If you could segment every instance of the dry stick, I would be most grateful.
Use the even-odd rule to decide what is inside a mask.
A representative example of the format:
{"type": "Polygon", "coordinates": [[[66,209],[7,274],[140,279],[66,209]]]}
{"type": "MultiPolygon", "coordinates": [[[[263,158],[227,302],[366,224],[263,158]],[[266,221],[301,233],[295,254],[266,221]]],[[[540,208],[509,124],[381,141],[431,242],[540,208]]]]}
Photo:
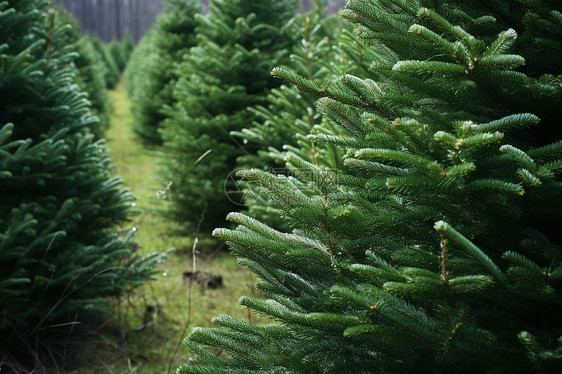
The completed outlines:
{"type": "MultiPolygon", "coordinates": [[[[191,318],[192,300],[192,289],[193,281],[194,277],[192,275],[190,278],[188,294],[188,314],[186,323],[182,334],[171,359],[170,360],[167,372],[169,374],[173,363],[180,347],[184,337],[189,327],[191,318]]],[[[198,237],[201,225],[204,220],[205,215],[207,207],[207,203],[202,213],[199,221],[197,227],[196,234],[193,245],[192,249],[193,271],[194,275],[196,271],[196,247],[198,243],[198,237]]]]}
{"type": "MultiPolygon", "coordinates": [[[[70,323],[70,325],[71,327],[64,345],[63,354],[63,358],[62,367],[63,371],[64,371],[66,364],[66,359],[67,349],[68,343],[73,332],[74,328],[74,326],[81,323],[77,322],[78,315],[76,312],[74,319],[74,321],[70,323]]],[[[67,324],[62,324],[65,325],[67,324]]]]}

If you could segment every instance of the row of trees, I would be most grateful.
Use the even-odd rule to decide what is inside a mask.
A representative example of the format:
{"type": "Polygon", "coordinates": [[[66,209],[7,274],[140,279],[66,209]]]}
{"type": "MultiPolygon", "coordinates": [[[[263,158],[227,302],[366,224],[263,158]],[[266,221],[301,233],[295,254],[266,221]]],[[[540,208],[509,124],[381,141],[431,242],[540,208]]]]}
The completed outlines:
{"type": "MultiPolygon", "coordinates": [[[[308,134],[292,142],[283,156],[292,175],[278,175],[255,168],[237,173],[261,185],[269,204],[277,208],[285,230],[239,212],[228,215],[228,220],[239,225],[236,230],[216,229],[215,235],[228,241],[234,255],[261,278],[257,285],[267,296],[267,300],[241,297],[241,304],[273,321],[261,327],[223,315],[213,319],[218,328],[196,328],[185,341],[197,355],[196,364],[179,368],[180,373],[387,373],[450,372],[512,373],[559,372],[562,368],[562,325],[559,316],[562,304],[561,196],[562,139],[558,124],[562,109],[562,14],[557,1],[453,1],[349,0],[340,15],[354,23],[363,42],[342,45],[335,53],[343,60],[361,56],[370,59],[369,70],[324,80],[316,76],[323,68],[304,73],[277,67],[273,74],[320,98],[316,105],[323,117],[308,134]],[[315,156],[323,154],[334,158],[329,162],[315,156]]],[[[302,112],[299,105],[282,96],[276,107],[256,109],[266,118],[302,112]]],[[[301,133],[299,115],[281,128],[259,134],[274,134],[263,142],[275,142],[278,132],[301,133]]],[[[279,149],[270,149],[269,156],[279,158],[279,149]]],[[[283,119],[269,123],[282,127],[283,119]]],[[[249,129],[239,135],[257,134],[249,129]]],[[[256,126],[266,129],[267,121],[256,126]]]]}
{"type": "Polygon", "coordinates": [[[100,37],[105,43],[115,39],[122,40],[128,32],[137,42],[152,25],[156,16],[162,9],[161,0],[55,0],[54,2],[61,4],[70,12],[74,15],[79,22],[84,32],[100,37]]]}
{"type": "MultiPolygon", "coordinates": [[[[355,35],[317,11],[274,25],[260,6],[251,7],[253,15],[235,13],[244,1],[216,1],[207,17],[197,16],[196,45],[169,64],[171,98],[158,111],[164,119],[146,124],[164,145],[175,206],[193,226],[205,212],[209,228],[217,221],[208,217],[233,207],[220,203],[219,173],[241,164],[253,167],[237,173],[253,183],[245,187],[255,199],[249,203],[249,214],[233,213],[227,217],[238,229],[216,229],[215,236],[226,239],[240,262],[260,277],[257,285],[267,296],[267,300],[242,297],[241,304],[272,320],[272,324],[259,327],[224,315],[213,319],[218,328],[196,328],[186,339],[199,364],[180,367],[181,373],[312,373],[505,372],[513,373],[556,372],[562,369],[562,326],[560,322],[562,276],[561,193],[562,144],[558,122],[562,108],[562,13],[556,1],[453,1],[349,0],[341,15],[356,25],[355,35]],[[271,61],[287,65],[272,72],[299,88],[300,93],[288,86],[273,88],[261,74],[271,61]],[[262,51],[255,30],[271,32],[281,55],[266,47],[262,51]],[[320,98],[314,109],[309,94],[320,98]],[[272,165],[283,173],[263,171],[272,165]],[[248,60],[255,69],[243,70],[248,60]]],[[[282,13],[278,3],[262,2],[273,13],[282,13]]]]}
{"type": "MultiPolygon", "coordinates": [[[[131,34],[135,41],[139,41],[152,26],[158,13],[162,12],[163,4],[163,0],[55,0],[56,3],[60,3],[76,17],[80,23],[84,31],[90,34],[99,36],[103,41],[108,42],[114,39],[121,40],[127,33],[131,34]]],[[[340,9],[345,3],[345,0],[327,0],[325,5],[328,13],[333,13],[340,9]]],[[[209,0],[199,0],[197,3],[202,6],[203,12],[207,12],[209,0]]],[[[304,9],[309,9],[313,1],[309,0],[303,0],[304,9]]]]}
{"type": "Polygon", "coordinates": [[[106,86],[114,84],[107,81],[109,68],[103,61],[113,60],[112,53],[97,39],[82,37],[75,21],[59,8],[53,8],[48,0],[13,0],[0,3],[0,113],[0,286],[0,352],[2,368],[16,372],[34,372],[47,362],[55,365],[66,353],[65,342],[70,332],[87,328],[108,314],[107,298],[122,295],[151,277],[153,264],[163,255],[156,254],[141,258],[133,253],[135,229],[116,229],[126,223],[134,212],[132,195],[124,188],[120,179],[109,175],[112,167],[102,136],[107,123],[106,86]]]}
{"type": "MultiPolygon", "coordinates": [[[[318,78],[341,75],[344,71],[365,75],[370,59],[362,53],[356,54],[350,47],[361,42],[336,18],[326,16],[327,10],[325,1],[300,2],[301,12],[294,13],[300,4],[295,1],[277,2],[274,8],[269,2],[258,5],[251,1],[211,1],[208,14],[202,16],[199,1],[167,0],[154,28],[144,37],[134,52],[126,72],[126,79],[135,118],[135,130],[146,143],[163,146],[162,184],[172,183],[168,195],[173,201],[168,212],[171,219],[181,222],[188,231],[199,228],[207,235],[222,222],[229,211],[240,209],[244,196],[257,196],[250,186],[244,186],[233,179],[235,170],[250,166],[284,169],[282,147],[309,143],[304,138],[321,119],[315,110],[313,97],[301,97],[296,89],[285,86],[279,88],[281,81],[272,79],[269,72],[277,64],[288,64],[303,74],[318,78]],[[269,147],[276,147],[278,153],[274,156],[267,156],[269,147]],[[278,110],[286,111],[282,116],[276,115],[278,110]]],[[[260,200],[248,208],[252,211],[271,210],[266,201],[260,200]]],[[[334,168],[332,152],[324,156],[334,168]]],[[[308,148],[307,153],[313,154],[316,150],[308,148]]]]}
{"type": "Polygon", "coordinates": [[[141,42],[133,54],[126,76],[138,133],[149,143],[162,144],[165,157],[162,174],[165,181],[172,181],[170,196],[174,203],[169,205],[171,218],[194,230],[203,215],[202,228],[208,235],[230,210],[238,208],[225,197],[224,186],[225,180],[236,167],[237,157],[256,151],[247,141],[235,139],[229,132],[240,130],[257,116],[248,107],[266,103],[268,90],[281,84],[268,76],[270,69],[287,57],[297,38],[291,30],[297,1],[257,2],[248,0],[210,2],[207,16],[200,15],[201,8],[198,1],[168,0],[165,4],[165,11],[159,18],[156,25],[141,42]]]}
{"type": "Polygon", "coordinates": [[[562,368],[562,325],[558,316],[562,306],[561,189],[562,142],[557,124],[562,111],[562,14],[556,1],[453,1],[349,0],[341,15],[355,24],[355,36],[317,11],[291,20],[293,2],[261,2],[257,5],[235,0],[215,0],[207,17],[198,17],[196,44],[172,65],[172,99],[164,105],[157,132],[162,137],[178,217],[195,224],[204,212],[210,228],[229,206],[221,202],[224,174],[240,164],[254,167],[237,173],[254,183],[245,187],[254,197],[247,214],[231,213],[227,220],[239,225],[236,230],[218,229],[214,235],[227,240],[234,255],[261,278],[258,284],[268,300],[241,297],[241,304],[273,320],[271,325],[257,326],[225,316],[214,318],[217,328],[195,329],[186,340],[200,364],[180,367],[181,373],[309,373],[508,372],[512,373],[555,372],[562,368]],[[301,89],[274,86],[262,74],[272,62],[287,65],[272,72],[301,89]],[[284,169],[282,174],[262,170],[272,165],[284,169]],[[308,94],[320,97],[314,109],[308,94]],[[272,21],[267,14],[287,15],[272,21]]]}

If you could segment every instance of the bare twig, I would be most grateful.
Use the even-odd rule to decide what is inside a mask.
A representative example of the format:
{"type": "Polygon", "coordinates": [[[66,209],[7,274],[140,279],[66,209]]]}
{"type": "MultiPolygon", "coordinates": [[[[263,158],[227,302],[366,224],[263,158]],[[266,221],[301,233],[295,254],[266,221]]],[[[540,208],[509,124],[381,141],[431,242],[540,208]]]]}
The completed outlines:
{"type": "MultiPolygon", "coordinates": [[[[191,319],[192,300],[193,276],[191,276],[189,281],[188,300],[188,314],[186,322],[181,336],[176,347],[173,355],[170,360],[168,367],[167,374],[169,374],[174,361],[178,351],[190,325],[191,319]]],[[[205,203],[205,207],[202,213],[199,221],[197,227],[196,234],[192,249],[193,271],[194,275],[196,271],[196,249],[198,242],[198,238],[201,224],[204,220],[207,207],[205,203]]]]}
{"type": "Polygon", "coordinates": [[[71,326],[66,339],[63,350],[63,360],[62,364],[63,372],[65,367],[66,361],[66,356],[68,343],[73,332],[75,324],[80,324],[80,322],[77,322],[78,314],[75,314],[75,317],[73,322],[66,324],[52,326],[52,327],[59,326],[64,326],[69,324],[71,326]]]}

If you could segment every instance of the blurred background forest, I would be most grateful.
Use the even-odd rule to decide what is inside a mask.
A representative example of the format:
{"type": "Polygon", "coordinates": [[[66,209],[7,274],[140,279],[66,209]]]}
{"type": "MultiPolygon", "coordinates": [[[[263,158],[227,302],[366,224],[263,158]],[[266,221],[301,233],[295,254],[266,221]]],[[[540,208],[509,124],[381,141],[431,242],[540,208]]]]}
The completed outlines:
{"type": "MultiPolygon", "coordinates": [[[[70,12],[74,15],[81,25],[83,32],[93,34],[99,36],[103,41],[108,42],[114,39],[121,40],[128,31],[135,42],[138,42],[146,32],[150,29],[154,22],[156,17],[162,10],[162,0],[55,0],[55,3],[60,3],[70,12]]],[[[326,0],[327,14],[334,14],[345,5],[345,0],[326,0]]],[[[305,0],[304,3],[306,9],[310,8],[311,0],[305,0]]],[[[206,11],[209,0],[201,0],[206,11]]]]}

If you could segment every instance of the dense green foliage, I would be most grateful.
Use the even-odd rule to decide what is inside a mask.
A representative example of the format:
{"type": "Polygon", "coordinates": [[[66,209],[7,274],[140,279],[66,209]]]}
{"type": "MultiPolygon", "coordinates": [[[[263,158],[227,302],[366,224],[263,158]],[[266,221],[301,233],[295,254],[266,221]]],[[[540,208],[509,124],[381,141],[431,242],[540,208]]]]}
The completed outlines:
{"type": "MultiPolygon", "coordinates": [[[[230,133],[257,150],[256,154],[245,154],[238,158],[238,167],[257,167],[261,165],[265,168],[277,167],[282,169],[285,165],[282,147],[290,147],[295,150],[303,142],[310,143],[306,138],[314,126],[320,123],[321,117],[314,107],[315,98],[311,95],[301,95],[296,88],[289,85],[282,85],[281,87],[272,89],[268,95],[266,104],[248,108],[256,119],[250,126],[230,133]]],[[[323,1],[317,1],[311,11],[295,18],[298,28],[293,28],[292,32],[297,32],[302,39],[294,45],[289,60],[285,62],[286,67],[311,79],[322,79],[333,78],[341,74],[341,67],[334,51],[337,41],[336,36],[342,32],[338,19],[334,17],[326,17],[324,9],[323,1]]]]}
{"type": "Polygon", "coordinates": [[[226,239],[239,261],[261,277],[258,287],[268,295],[268,301],[242,296],[241,304],[273,320],[271,325],[257,326],[225,316],[213,319],[218,328],[196,328],[186,340],[200,365],[181,366],[180,373],[512,373],[557,372],[562,369],[562,321],[559,317],[562,304],[561,195],[562,141],[558,124],[562,109],[562,15],[557,1],[349,0],[341,15],[352,21],[374,55],[368,79],[347,75],[330,83],[315,82],[285,69],[274,69],[274,74],[299,86],[301,90],[321,96],[317,106],[329,122],[338,126],[338,133],[309,135],[311,141],[340,148],[344,165],[336,171],[324,169],[290,152],[285,159],[301,172],[294,178],[276,176],[254,168],[238,174],[262,185],[292,231],[283,233],[240,213],[229,214],[229,221],[240,224],[237,230],[217,229],[214,235],[226,239]],[[303,191],[293,179],[305,180],[316,189],[303,191]]]}
{"type": "Polygon", "coordinates": [[[128,64],[129,61],[131,57],[133,51],[135,47],[135,43],[132,38],[131,34],[127,31],[124,36],[122,41],[121,41],[123,49],[127,64],[128,64]]]}
{"type": "Polygon", "coordinates": [[[81,33],[80,27],[75,19],[61,7],[55,7],[57,14],[56,21],[60,28],[69,25],[69,30],[61,36],[65,40],[60,42],[62,44],[66,43],[74,46],[76,55],[71,56],[72,60],[78,71],[76,80],[79,86],[80,90],[88,94],[88,99],[91,103],[90,108],[93,115],[99,119],[99,124],[91,129],[98,138],[102,138],[109,125],[109,107],[107,99],[107,83],[105,79],[106,68],[104,65],[103,58],[95,47],[90,37],[84,36],[81,33]]]}
{"type": "Polygon", "coordinates": [[[254,116],[247,107],[265,103],[268,90],[281,84],[270,77],[269,70],[286,56],[294,38],[288,31],[287,23],[292,19],[295,1],[214,0],[210,2],[208,15],[199,17],[197,32],[198,44],[191,49],[178,70],[178,80],[174,92],[175,105],[167,113],[170,117],[165,121],[162,133],[164,141],[166,162],[163,178],[172,182],[170,195],[173,202],[171,216],[191,229],[195,228],[203,215],[201,229],[208,233],[221,222],[229,211],[238,207],[225,196],[225,181],[236,166],[236,158],[243,154],[253,152],[250,147],[230,135],[231,131],[242,129],[252,123],[254,116]]]}
{"type": "MultiPolygon", "coordinates": [[[[331,145],[316,144],[308,139],[308,135],[321,133],[334,135],[338,133],[338,128],[325,119],[315,107],[316,96],[301,94],[295,86],[284,85],[272,90],[268,96],[267,106],[260,106],[248,108],[257,117],[252,126],[238,131],[232,131],[232,135],[250,144],[255,153],[242,155],[237,160],[237,169],[257,168],[288,176],[298,175],[299,171],[285,162],[285,152],[290,151],[319,167],[336,170],[342,166],[342,153],[340,149],[331,145]]],[[[303,39],[295,45],[286,67],[303,76],[326,84],[347,72],[359,77],[365,77],[372,57],[363,47],[360,39],[350,32],[351,28],[342,24],[337,16],[326,16],[324,0],[316,0],[308,13],[303,12],[295,19],[300,29],[295,29],[303,39]]],[[[259,216],[261,221],[270,224],[279,225],[279,212],[260,191],[259,185],[237,181],[238,186],[244,188],[243,196],[249,215],[254,217],[259,216]]],[[[292,181],[299,183],[298,179],[292,181]]]]}
{"type": "Polygon", "coordinates": [[[120,76],[120,72],[115,60],[108,47],[102,40],[95,36],[84,36],[89,39],[97,53],[101,57],[103,64],[104,78],[105,76],[106,87],[110,89],[114,88],[117,84],[120,76]]]}
{"type": "Polygon", "coordinates": [[[88,93],[88,100],[90,101],[92,114],[96,116],[99,120],[99,124],[94,131],[97,138],[102,138],[109,125],[109,115],[110,107],[107,97],[107,83],[105,79],[105,67],[90,38],[82,36],[75,42],[77,55],[74,62],[79,71],[77,80],[81,91],[88,93]]]}
{"type": "Polygon", "coordinates": [[[127,57],[126,52],[124,48],[124,44],[117,40],[113,40],[108,43],[107,47],[114,60],[119,72],[123,72],[127,64],[127,57]]]}
{"type": "Polygon", "coordinates": [[[165,119],[164,106],[170,106],[173,102],[173,89],[177,80],[177,69],[185,54],[196,44],[195,29],[197,22],[195,16],[201,12],[200,2],[196,0],[165,0],[163,13],[159,16],[155,25],[142,39],[132,55],[126,71],[126,80],[135,120],[135,130],[145,142],[153,144],[161,144],[162,140],[158,130],[161,126],[161,122],[165,119]]]}
{"type": "Polygon", "coordinates": [[[126,34],[122,40],[113,40],[105,46],[113,58],[117,67],[117,68],[120,73],[124,71],[127,65],[132,53],[134,49],[134,43],[130,34],[126,32],[126,34]]]}
{"type": "Polygon", "coordinates": [[[0,2],[0,121],[0,276],[1,346],[2,368],[31,373],[44,360],[57,360],[58,354],[48,338],[63,332],[67,340],[76,323],[91,321],[105,312],[107,297],[121,295],[150,277],[152,267],[158,256],[136,257],[132,253],[134,230],[116,231],[115,226],[124,224],[131,215],[132,195],[124,189],[119,178],[110,177],[111,163],[102,140],[95,140],[92,132],[99,132],[99,119],[95,116],[86,92],[95,83],[85,71],[93,66],[89,55],[77,55],[88,46],[65,21],[65,16],[48,7],[51,2],[42,0],[17,0],[0,2]]]}

